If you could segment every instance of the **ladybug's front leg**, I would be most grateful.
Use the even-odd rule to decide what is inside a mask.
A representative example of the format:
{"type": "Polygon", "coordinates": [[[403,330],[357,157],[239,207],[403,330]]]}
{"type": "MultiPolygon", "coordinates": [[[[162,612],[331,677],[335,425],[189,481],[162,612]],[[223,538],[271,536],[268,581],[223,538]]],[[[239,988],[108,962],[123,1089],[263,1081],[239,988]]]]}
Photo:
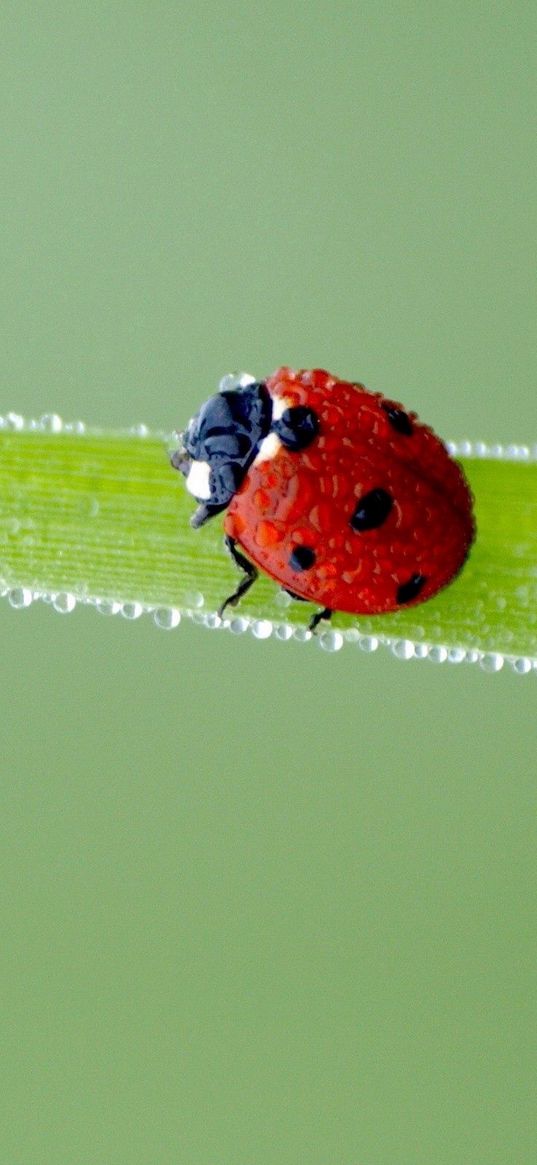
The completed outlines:
{"type": "Polygon", "coordinates": [[[225,610],[229,606],[235,606],[241,598],[250,588],[258,577],[258,570],[237,548],[235,539],[226,534],[224,541],[226,548],[237,567],[243,572],[243,576],[240,581],[235,591],[229,596],[225,600],[218,609],[218,614],[221,619],[225,610]]]}

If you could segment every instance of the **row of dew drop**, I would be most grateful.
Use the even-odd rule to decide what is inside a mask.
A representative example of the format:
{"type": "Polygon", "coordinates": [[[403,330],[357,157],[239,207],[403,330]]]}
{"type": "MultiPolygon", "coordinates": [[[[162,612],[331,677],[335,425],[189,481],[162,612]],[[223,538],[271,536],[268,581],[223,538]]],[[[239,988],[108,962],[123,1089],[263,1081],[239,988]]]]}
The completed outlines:
{"type": "MultiPolygon", "coordinates": [[[[451,455],[461,457],[527,461],[537,460],[537,443],[530,444],[514,443],[488,443],[478,440],[463,439],[458,441],[447,441],[446,446],[451,455]]],[[[39,418],[26,418],[13,410],[0,416],[0,431],[59,433],[84,435],[89,429],[83,420],[64,421],[60,415],[54,412],[42,414],[39,418]]],[[[174,434],[153,431],[145,423],[139,423],[126,428],[125,433],[132,436],[145,437],[159,437],[168,442],[173,438],[174,434]]],[[[228,379],[234,384],[254,379],[246,374],[238,376],[234,374],[223,379],[221,386],[229,387],[225,383],[228,379]]]]}
{"type": "Polygon", "coordinates": [[[237,635],[249,632],[258,640],[276,639],[282,641],[308,642],[313,640],[325,652],[337,652],[347,643],[355,646],[368,655],[383,646],[388,648],[395,657],[401,660],[426,659],[438,663],[476,663],[486,672],[497,673],[507,664],[517,675],[537,673],[537,660],[522,656],[510,656],[495,652],[483,652],[476,648],[448,647],[436,644],[416,643],[407,639],[392,639],[363,634],[353,628],[343,631],[328,629],[314,635],[304,627],[293,626],[289,623],[235,616],[221,619],[216,613],[203,611],[203,595],[196,593],[187,596],[185,608],[146,606],[140,602],[78,597],[68,592],[47,593],[22,587],[9,588],[3,585],[0,592],[13,609],[26,609],[35,601],[45,602],[61,615],[71,613],[79,603],[92,606],[102,615],[119,615],[132,622],[144,615],[150,615],[158,629],[172,630],[178,627],[184,618],[212,630],[223,629],[237,635]]]}

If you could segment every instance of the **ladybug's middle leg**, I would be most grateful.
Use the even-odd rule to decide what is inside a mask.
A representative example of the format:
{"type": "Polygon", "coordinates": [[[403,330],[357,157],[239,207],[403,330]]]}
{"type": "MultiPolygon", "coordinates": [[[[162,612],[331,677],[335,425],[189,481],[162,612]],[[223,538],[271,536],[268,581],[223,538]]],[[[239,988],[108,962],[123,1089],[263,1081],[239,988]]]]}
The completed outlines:
{"type": "Polygon", "coordinates": [[[229,596],[225,600],[218,609],[218,614],[221,619],[225,610],[229,606],[235,606],[241,598],[250,588],[258,577],[258,570],[237,548],[235,540],[228,535],[224,539],[226,548],[237,567],[244,573],[239,582],[235,591],[229,596]]]}

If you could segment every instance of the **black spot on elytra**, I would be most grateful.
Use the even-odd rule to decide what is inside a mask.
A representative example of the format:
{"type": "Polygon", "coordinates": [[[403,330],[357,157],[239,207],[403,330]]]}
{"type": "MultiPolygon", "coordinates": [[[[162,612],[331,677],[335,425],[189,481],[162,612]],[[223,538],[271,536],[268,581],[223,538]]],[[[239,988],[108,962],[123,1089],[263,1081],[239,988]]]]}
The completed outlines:
{"type": "Polygon", "coordinates": [[[310,445],[319,432],[319,420],[314,410],[306,406],[295,406],[284,410],[280,418],[273,422],[272,428],[284,446],[291,451],[296,452],[304,449],[310,445]]]}
{"type": "Polygon", "coordinates": [[[294,571],[301,572],[311,568],[314,565],[316,556],[314,550],[310,547],[303,545],[298,545],[293,550],[289,559],[289,565],[294,571]]]}
{"type": "Polygon", "coordinates": [[[399,433],[406,436],[411,436],[413,432],[413,424],[405,411],[395,406],[386,403],[381,406],[386,413],[391,426],[399,433]]]}
{"type": "Polygon", "coordinates": [[[387,518],[393,506],[393,499],[387,491],[381,488],[375,488],[361,497],[358,501],[350,521],[350,525],[355,532],[364,532],[379,527],[387,518]]]}
{"type": "Polygon", "coordinates": [[[414,573],[407,582],[400,585],[397,590],[396,600],[398,604],[404,604],[410,602],[418,596],[427,580],[425,576],[419,573],[414,573]]]}

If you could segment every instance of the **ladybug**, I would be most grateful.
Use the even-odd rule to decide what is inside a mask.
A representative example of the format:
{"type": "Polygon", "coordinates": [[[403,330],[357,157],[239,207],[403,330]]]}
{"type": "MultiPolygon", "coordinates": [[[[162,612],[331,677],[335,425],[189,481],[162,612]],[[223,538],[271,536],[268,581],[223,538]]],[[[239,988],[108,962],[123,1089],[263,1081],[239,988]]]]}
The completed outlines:
{"type": "Polygon", "coordinates": [[[462,470],[433,431],[395,401],[354,382],[343,381],[323,370],[294,370],[283,366],[265,381],[225,377],[220,392],[209,398],[190,422],[170,463],[185,476],[187,489],[199,503],[190,523],[196,528],[224,510],[225,543],[242,576],[234,592],[221,604],[219,613],[236,604],[256,580],[260,568],[293,596],[320,606],[309,622],[310,631],[335,611],[372,615],[395,611],[430,599],[456,576],[466,561],[475,533],[470,491],[462,470]]]}

